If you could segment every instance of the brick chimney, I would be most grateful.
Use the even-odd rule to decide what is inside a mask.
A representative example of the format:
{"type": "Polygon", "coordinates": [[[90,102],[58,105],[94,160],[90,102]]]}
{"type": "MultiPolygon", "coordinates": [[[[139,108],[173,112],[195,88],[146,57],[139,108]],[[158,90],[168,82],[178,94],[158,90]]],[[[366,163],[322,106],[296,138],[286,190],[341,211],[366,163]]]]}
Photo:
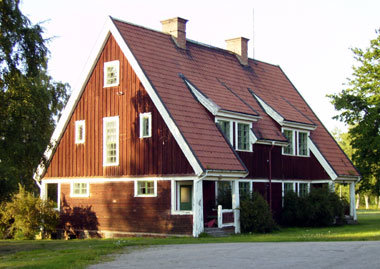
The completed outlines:
{"type": "Polygon", "coordinates": [[[227,51],[228,50],[236,54],[237,57],[242,65],[247,66],[248,64],[248,43],[249,39],[242,37],[237,37],[239,38],[235,38],[226,40],[227,47],[227,51]]]}
{"type": "Polygon", "coordinates": [[[174,18],[173,18],[161,21],[162,27],[162,31],[171,35],[176,44],[179,48],[186,49],[186,24],[188,20],[178,17],[174,18]]]}

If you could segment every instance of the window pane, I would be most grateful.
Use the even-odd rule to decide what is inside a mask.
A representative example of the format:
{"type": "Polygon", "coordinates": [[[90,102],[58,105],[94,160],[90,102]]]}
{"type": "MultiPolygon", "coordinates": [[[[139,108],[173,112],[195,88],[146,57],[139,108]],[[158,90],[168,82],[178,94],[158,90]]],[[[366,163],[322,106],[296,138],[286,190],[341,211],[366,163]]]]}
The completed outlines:
{"type": "Polygon", "coordinates": [[[117,162],[117,142],[118,144],[117,137],[117,124],[116,120],[110,120],[105,122],[105,143],[106,149],[105,147],[106,159],[106,163],[111,164],[113,164],[117,162]]]}
{"type": "Polygon", "coordinates": [[[59,200],[58,202],[58,184],[56,183],[50,183],[48,184],[47,185],[47,199],[51,201],[53,201],[55,209],[56,208],[58,207],[59,200]]]}
{"type": "Polygon", "coordinates": [[[138,191],[138,195],[154,195],[154,182],[152,181],[138,181],[137,184],[138,191]]]}
{"type": "Polygon", "coordinates": [[[192,210],[192,186],[190,185],[180,185],[179,188],[179,193],[180,197],[179,198],[180,210],[192,210]]]}
{"type": "Polygon", "coordinates": [[[252,183],[248,182],[239,182],[239,193],[241,197],[247,195],[251,194],[250,193],[250,184],[252,183]]]}
{"type": "Polygon", "coordinates": [[[293,191],[294,193],[294,184],[292,183],[284,183],[284,192],[285,194],[290,191],[293,191]]]}
{"type": "Polygon", "coordinates": [[[287,139],[289,143],[289,145],[288,146],[284,148],[284,153],[287,154],[293,155],[294,154],[293,137],[293,131],[289,130],[284,130],[284,135],[287,139]]]}
{"type": "Polygon", "coordinates": [[[298,145],[299,151],[299,155],[303,156],[307,156],[308,154],[307,137],[307,133],[299,132],[298,137],[299,138],[298,145]]]}
{"type": "Polygon", "coordinates": [[[237,125],[238,131],[238,149],[241,150],[249,150],[249,124],[238,123],[237,125]]]}
{"type": "Polygon", "coordinates": [[[299,183],[299,196],[303,197],[307,195],[308,193],[308,183],[299,183]]]}
{"type": "Polygon", "coordinates": [[[223,133],[229,141],[231,141],[230,132],[230,123],[229,121],[219,120],[217,121],[219,122],[217,122],[221,129],[223,133]]]}

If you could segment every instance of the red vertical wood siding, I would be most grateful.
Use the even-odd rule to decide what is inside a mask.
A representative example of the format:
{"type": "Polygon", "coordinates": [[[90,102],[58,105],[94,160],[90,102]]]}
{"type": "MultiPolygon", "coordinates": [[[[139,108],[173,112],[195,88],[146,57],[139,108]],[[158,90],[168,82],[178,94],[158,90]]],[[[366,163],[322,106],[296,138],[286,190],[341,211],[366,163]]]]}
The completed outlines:
{"type": "Polygon", "coordinates": [[[157,197],[134,197],[134,181],[129,182],[114,182],[90,184],[90,197],[82,198],[70,198],[70,184],[61,184],[61,221],[76,230],[92,230],[103,231],[126,232],[165,233],[168,234],[192,234],[192,215],[171,215],[171,181],[157,181],[157,197]]]}
{"type": "MultiPolygon", "coordinates": [[[[300,179],[311,180],[330,179],[329,175],[325,171],[313,154],[310,151],[310,157],[304,157],[288,156],[282,155],[281,147],[275,146],[272,151],[272,179],[300,179]]],[[[253,144],[253,152],[244,152],[238,151],[238,153],[243,162],[249,170],[249,174],[246,178],[268,178],[269,174],[269,164],[268,160],[270,147],[272,146],[259,144],[253,144]]]]}
{"type": "Polygon", "coordinates": [[[50,163],[45,177],[80,177],[103,176],[164,175],[194,174],[193,169],[182,152],[144,88],[117,44],[114,38],[110,36],[89,79],[87,84],[50,163]],[[119,166],[103,167],[103,117],[119,116],[119,166]],[[103,88],[103,68],[104,62],[120,60],[120,86],[103,88]],[[152,137],[139,139],[139,113],[152,112],[152,137]],[[85,120],[85,144],[74,144],[75,120],[85,120]]]}

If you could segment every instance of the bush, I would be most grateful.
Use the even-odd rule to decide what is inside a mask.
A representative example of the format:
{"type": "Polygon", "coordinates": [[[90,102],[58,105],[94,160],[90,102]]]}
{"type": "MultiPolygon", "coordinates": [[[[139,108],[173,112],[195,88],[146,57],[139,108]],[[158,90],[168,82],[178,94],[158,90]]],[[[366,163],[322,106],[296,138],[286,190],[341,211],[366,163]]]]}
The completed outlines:
{"type": "Polygon", "coordinates": [[[243,233],[251,232],[262,233],[268,233],[278,228],[273,219],[268,203],[266,201],[259,193],[255,192],[250,196],[244,196],[240,203],[240,214],[241,228],[243,233]]]}
{"type": "Polygon", "coordinates": [[[281,223],[286,226],[313,226],[318,227],[329,226],[338,223],[342,223],[344,218],[345,202],[338,197],[334,192],[330,192],[327,188],[313,188],[307,196],[303,197],[299,197],[293,192],[287,193],[284,198],[284,206],[281,217],[281,223]]]}
{"type": "Polygon", "coordinates": [[[0,230],[4,238],[27,239],[34,239],[37,234],[42,231],[43,235],[54,231],[59,219],[59,215],[51,201],[45,201],[35,196],[31,193],[26,191],[20,184],[19,187],[19,192],[13,195],[11,201],[3,204],[1,207],[0,218],[0,230]]]}

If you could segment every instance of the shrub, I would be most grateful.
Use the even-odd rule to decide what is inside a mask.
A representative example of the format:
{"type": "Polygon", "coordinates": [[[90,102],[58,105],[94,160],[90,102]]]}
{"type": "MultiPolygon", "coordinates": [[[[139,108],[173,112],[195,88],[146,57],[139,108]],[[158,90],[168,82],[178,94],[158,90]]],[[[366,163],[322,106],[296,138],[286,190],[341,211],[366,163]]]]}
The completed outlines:
{"type": "Polygon", "coordinates": [[[43,234],[49,233],[55,230],[59,217],[58,212],[54,208],[52,201],[45,201],[35,196],[31,193],[26,191],[20,184],[19,186],[19,192],[13,195],[11,201],[2,205],[0,225],[4,237],[19,239],[34,239],[36,235],[42,230],[43,234]]]}
{"type": "Polygon", "coordinates": [[[255,192],[250,196],[244,196],[240,203],[240,214],[241,228],[243,233],[251,232],[262,233],[267,233],[271,232],[277,228],[277,226],[274,221],[268,204],[266,201],[259,193],[255,192]]]}
{"type": "Polygon", "coordinates": [[[304,223],[305,207],[305,203],[306,201],[300,197],[294,192],[290,191],[285,194],[284,201],[284,205],[281,216],[281,222],[283,225],[290,226],[298,226],[302,223],[304,223]]]}
{"type": "Polygon", "coordinates": [[[313,188],[307,196],[303,197],[299,197],[293,192],[287,193],[284,198],[284,206],[281,218],[281,223],[286,226],[314,226],[319,227],[332,225],[338,223],[342,223],[344,218],[345,203],[334,192],[330,192],[328,188],[313,188]]]}

